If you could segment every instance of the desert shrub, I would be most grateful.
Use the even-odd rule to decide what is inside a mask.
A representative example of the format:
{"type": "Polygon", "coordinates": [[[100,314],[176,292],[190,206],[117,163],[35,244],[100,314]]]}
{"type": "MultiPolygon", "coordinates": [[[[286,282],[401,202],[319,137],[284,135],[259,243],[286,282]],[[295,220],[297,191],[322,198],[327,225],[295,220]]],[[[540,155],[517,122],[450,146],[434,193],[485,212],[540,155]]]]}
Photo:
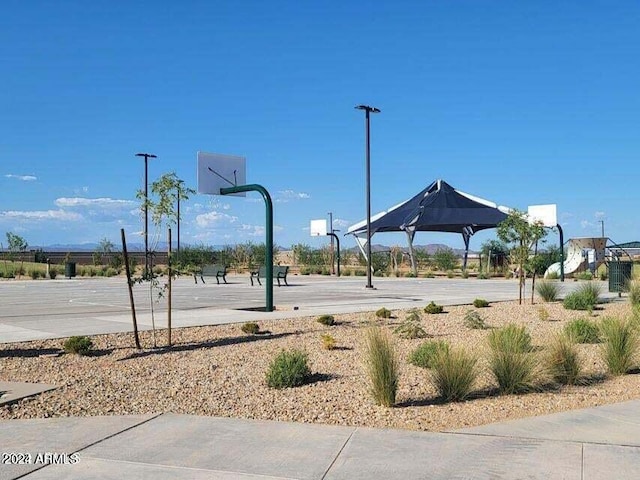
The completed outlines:
{"type": "Polygon", "coordinates": [[[545,307],[541,306],[537,309],[539,319],[542,321],[547,321],[550,319],[550,315],[548,311],[545,307]]]}
{"type": "Polygon", "coordinates": [[[65,341],[63,345],[64,351],[68,353],[72,353],[80,355],[87,355],[90,351],[92,347],[92,341],[89,337],[85,336],[72,336],[65,341]]]}
{"type": "Polygon", "coordinates": [[[376,404],[387,407],[391,406],[395,403],[399,380],[399,364],[395,346],[390,336],[385,332],[378,328],[374,327],[366,330],[364,359],[369,383],[369,390],[376,404]]]}
{"type": "Polygon", "coordinates": [[[546,275],[545,279],[550,280],[556,280],[560,278],[560,276],[558,272],[553,271],[546,275]]]}
{"type": "Polygon", "coordinates": [[[257,322],[247,322],[242,325],[241,329],[243,333],[254,335],[259,333],[260,332],[260,328],[257,322]]]}
{"type": "Polygon", "coordinates": [[[462,278],[467,279],[469,278],[469,274],[468,270],[463,270],[461,273],[462,278]]]}
{"type": "Polygon", "coordinates": [[[512,271],[508,269],[506,270],[505,270],[503,275],[505,279],[510,279],[514,277],[513,271],[512,271]]]}
{"type": "Polygon", "coordinates": [[[600,294],[601,292],[599,284],[592,282],[586,282],[578,287],[576,290],[568,294],[563,301],[563,305],[566,309],[575,310],[592,310],[599,301],[600,294]]]}
{"type": "Polygon", "coordinates": [[[575,279],[576,278],[579,280],[592,280],[593,278],[593,274],[589,271],[583,271],[585,272],[580,272],[575,275],[575,279]]]}
{"type": "Polygon", "coordinates": [[[269,387],[278,389],[294,387],[302,385],[307,381],[311,374],[308,364],[307,354],[299,350],[294,349],[290,351],[283,350],[272,360],[267,371],[266,378],[266,382],[269,387]]]}
{"type": "Polygon", "coordinates": [[[443,313],[443,306],[435,304],[432,300],[424,309],[424,312],[430,314],[438,314],[443,313]]]}
{"type": "Polygon", "coordinates": [[[576,384],[582,372],[582,363],[574,340],[570,335],[556,335],[549,347],[548,354],[546,360],[548,370],[554,380],[561,384],[568,385],[572,385],[576,384]]]}
{"type": "Polygon", "coordinates": [[[152,269],[153,274],[158,275],[162,275],[164,272],[163,268],[160,266],[155,265],[152,269]]]}
{"type": "Polygon", "coordinates": [[[614,318],[603,319],[601,325],[601,329],[603,337],[602,354],[609,373],[613,375],[623,375],[636,366],[638,356],[639,342],[639,337],[637,328],[631,320],[614,318]]]}
{"type": "Polygon", "coordinates": [[[408,361],[413,365],[423,368],[432,368],[433,362],[436,356],[445,351],[449,351],[449,345],[447,342],[440,340],[434,340],[432,341],[426,341],[412,351],[409,356],[408,361]]]}
{"type": "Polygon", "coordinates": [[[408,271],[404,276],[407,278],[415,278],[418,276],[412,271],[408,271]]]}
{"type": "Polygon", "coordinates": [[[481,298],[475,298],[473,302],[474,307],[479,308],[485,308],[489,306],[489,302],[481,298]]]}
{"type": "Polygon", "coordinates": [[[58,273],[58,271],[56,267],[52,266],[50,266],[49,271],[49,278],[53,280],[54,279],[57,277],[58,273]]]}
{"type": "Polygon", "coordinates": [[[565,333],[577,343],[584,344],[592,344],[600,342],[600,328],[596,322],[585,318],[578,318],[580,319],[575,319],[566,324],[564,328],[565,333]]]}
{"type": "Polygon", "coordinates": [[[401,337],[409,339],[423,338],[428,335],[420,323],[421,318],[420,313],[417,309],[412,309],[407,315],[405,319],[399,326],[395,328],[394,332],[401,337]]]}
{"type": "Polygon", "coordinates": [[[357,269],[354,271],[354,275],[357,276],[366,276],[366,271],[361,269],[357,269]]]}
{"type": "Polygon", "coordinates": [[[489,274],[484,272],[479,272],[477,276],[477,279],[481,280],[485,280],[490,278],[489,274]]]}
{"type": "Polygon", "coordinates": [[[327,350],[331,350],[335,349],[336,345],[336,341],[334,337],[332,335],[328,334],[322,334],[321,337],[323,348],[327,350]]]}
{"type": "Polygon", "coordinates": [[[478,377],[479,373],[477,366],[477,358],[461,348],[451,348],[442,351],[434,357],[432,362],[431,379],[440,397],[446,401],[461,401],[468,397],[472,391],[478,377]]]}
{"type": "Polygon", "coordinates": [[[488,328],[483,318],[478,312],[473,310],[469,310],[465,315],[463,322],[466,327],[472,329],[486,329],[488,328]]]}
{"type": "Polygon", "coordinates": [[[446,273],[447,278],[451,279],[455,277],[455,273],[452,270],[448,270],[446,273]]]}
{"type": "Polygon", "coordinates": [[[324,314],[317,318],[317,322],[327,326],[331,326],[335,325],[335,319],[333,315],[324,314]]]}
{"type": "Polygon", "coordinates": [[[423,276],[423,278],[433,278],[435,277],[434,273],[430,270],[428,270],[423,276]]]}
{"type": "Polygon", "coordinates": [[[521,393],[533,390],[535,386],[538,376],[536,369],[537,363],[536,357],[530,353],[517,353],[513,351],[493,351],[489,359],[490,369],[496,379],[500,393],[505,394],[521,393]]]}
{"type": "Polygon", "coordinates": [[[108,267],[105,272],[105,276],[108,277],[112,277],[118,275],[118,271],[114,268],[112,267],[108,267]]]}
{"type": "Polygon", "coordinates": [[[387,309],[384,307],[382,307],[375,312],[375,314],[377,318],[383,318],[387,319],[391,318],[391,311],[387,309]]]}
{"type": "Polygon", "coordinates": [[[526,353],[532,351],[531,337],[524,326],[520,326],[513,324],[509,324],[501,328],[491,331],[488,337],[488,342],[490,347],[493,352],[520,353],[526,353]]]}
{"type": "Polygon", "coordinates": [[[602,281],[604,281],[608,279],[608,274],[606,270],[602,270],[599,275],[599,279],[602,281]]]}
{"type": "Polygon", "coordinates": [[[631,280],[628,284],[628,297],[630,304],[634,307],[640,305],[640,280],[631,280]]]}
{"type": "Polygon", "coordinates": [[[34,269],[30,269],[28,273],[31,278],[31,279],[36,280],[39,278],[40,278],[41,274],[40,270],[34,269]]]}
{"type": "Polygon", "coordinates": [[[559,295],[560,289],[559,285],[555,282],[550,281],[546,280],[540,280],[536,285],[535,289],[537,294],[546,302],[552,302],[556,301],[559,295]]]}

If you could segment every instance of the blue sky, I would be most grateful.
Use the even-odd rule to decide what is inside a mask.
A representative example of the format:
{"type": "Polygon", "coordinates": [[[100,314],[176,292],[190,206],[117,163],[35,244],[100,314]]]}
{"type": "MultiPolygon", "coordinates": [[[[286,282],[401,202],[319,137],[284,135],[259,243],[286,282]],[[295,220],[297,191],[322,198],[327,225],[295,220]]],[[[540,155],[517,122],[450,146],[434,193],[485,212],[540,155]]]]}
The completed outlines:
{"type": "MultiPolygon", "coordinates": [[[[144,167],[136,152],[151,152],[159,157],[149,161],[149,182],[172,171],[195,189],[197,150],[247,157],[247,182],[263,184],[274,198],[275,243],[285,247],[301,242],[319,247],[328,240],[309,237],[309,221],[334,215],[334,228],[343,230],[365,217],[364,115],[353,106],[367,103],[383,110],[371,118],[371,184],[373,213],[409,198],[439,177],[459,189],[523,211],[533,204],[556,203],[565,238],[600,235],[602,219],[608,236],[618,243],[640,239],[639,192],[634,185],[640,169],[639,96],[640,5],[631,1],[278,1],[99,1],[93,2],[4,0],[0,24],[0,235],[9,230],[24,237],[30,245],[97,242],[106,237],[118,245],[122,227],[132,242],[141,242],[142,222],[135,193],[143,187],[144,167]]],[[[264,208],[258,193],[244,198],[195,195],[182,206],[181,242],[212,245],[264,241],[264,208]]],[[[417,234],[416,243],[463,244],[456,234],[417,234]]],[[[374,243],[404,244],[403,236],[375,235],[374,243]]],[[[471,248],[494,236],[493,230],[475,235],[471,248]]]]}

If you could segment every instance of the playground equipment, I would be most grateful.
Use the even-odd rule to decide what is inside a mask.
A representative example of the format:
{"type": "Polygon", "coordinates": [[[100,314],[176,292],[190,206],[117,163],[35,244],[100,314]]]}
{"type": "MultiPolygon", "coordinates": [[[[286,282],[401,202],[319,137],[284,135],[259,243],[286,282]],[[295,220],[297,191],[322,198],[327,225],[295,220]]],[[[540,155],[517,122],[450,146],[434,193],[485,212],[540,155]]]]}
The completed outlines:
{"type": "MultiPolygon", "coordinates": [[[[577,271],[589,269],[592,273],[596,271],[599,266],[606,262],[606,258],[605,254],[606,244],[608,239],[603,237],[585,237],[581,238],[573,238],[568,240],[567,245],[567,254],[564,263],[564,274],[570,274],[577,271]]],[[[548,267],[544,275],[545,278],[553,273],[560,275],[561,269],[561,262],[556,262],[548,267]]]]}

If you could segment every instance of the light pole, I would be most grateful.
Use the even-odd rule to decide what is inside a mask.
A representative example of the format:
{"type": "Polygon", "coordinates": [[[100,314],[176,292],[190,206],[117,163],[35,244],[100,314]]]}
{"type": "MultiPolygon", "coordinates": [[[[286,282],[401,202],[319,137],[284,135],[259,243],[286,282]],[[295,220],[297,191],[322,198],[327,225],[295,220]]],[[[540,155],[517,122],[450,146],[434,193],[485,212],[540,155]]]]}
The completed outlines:
{"type": "MultiPolygon", "coordinates": [[[[334,240],[332,235],[331,237],[331,241],[330,245],[331,251],[331,273],[335,275],[334,260],[334,240]]],[[[328,214],[330,218],[330,223],[329,221],[330,226],[329,230],[330,234],[334,234],[333,227],[333,223],[332,212],[328,212],[328,214]]]]}
{"type": "Polygon", "coordinates": [[[372,284],[371,259],[371,227],[370,186],[370,113],[381,113],[378,108],[366,105],[357,105],[356,109],[365,111],[365,128],[366,136],[365,140],[366,158],[366,210],[367,240],[367,283],[366,288],[373,288],[372,284]]]}
{"type": "Polygon", "coordinates": [[[177,188],[177,252],[179,255],[180,251],[180,203],[181,191],[180,184],[178,184],[176,188],[177,188]]]}
{"type": "Polygon", "coordinates": [[[157,156],[153,154],[145,153],[137,153],[136,156],[140,157],[144,157],[144,170],[145,174],[144,179],[144,219],[145,223],[144,228],[144,235],[145,257],[145,277],[148,277],[149,273],[148,239],[148,158],[157,158],[157,156]]]}

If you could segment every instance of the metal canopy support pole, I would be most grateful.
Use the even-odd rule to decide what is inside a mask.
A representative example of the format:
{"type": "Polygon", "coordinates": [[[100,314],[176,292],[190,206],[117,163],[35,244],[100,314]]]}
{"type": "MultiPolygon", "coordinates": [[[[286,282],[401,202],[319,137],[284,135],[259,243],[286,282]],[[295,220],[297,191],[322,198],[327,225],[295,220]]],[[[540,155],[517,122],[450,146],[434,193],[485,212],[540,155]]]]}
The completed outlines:
{"type": "Polygon", "coordinates": [[[563,248],[564,244],[563,233],[562,227],[558,223],[556,226],[559,232],[560,250],[560,278],[561,282],[564,282],[565,278],[564,271],[564,252],[563,248]]]}
{"type": "Polygon", "coordinates": [[[415,253],[413,247],[413,243],[414,233],[416,232],[410,232],[406,230],[408,241],[410,259],[412,270],[415,276],[417,277],[417,265],[415,261],[415,253]]]}
{"type": "Polygon", "coordinates": [[[273,298],[273,211],[272,200],[269,193],[263,186],[256,184],[250,184],[248,185],[237,186],[220,189],[220,194],[225,195],[253,191],[259,192],[264,198],[266,210],[266,223],[265,227],[266,233],[266,247],[265,258],[266,280],[266,302],[265,311],[270,312],[274,311],[273,298]]]}
{"type": "Polygon", "coordinates": [[[463,262],[463,271],[465,271],[467,267],[468,255],[470,239],[470,236],[467,235],[463,233],[463,238],[465,246],[465,250],[463,262]]]}
{"type": "Polygon", "coordinates": [[[327,233],[327,235],[332,237],[332,239],[336,238],[335,239],[337,247],[337,257],[336,255],[337,263],[337,276],[340,277],[340,242],[338,236],[334,233],[327,233]]]}

